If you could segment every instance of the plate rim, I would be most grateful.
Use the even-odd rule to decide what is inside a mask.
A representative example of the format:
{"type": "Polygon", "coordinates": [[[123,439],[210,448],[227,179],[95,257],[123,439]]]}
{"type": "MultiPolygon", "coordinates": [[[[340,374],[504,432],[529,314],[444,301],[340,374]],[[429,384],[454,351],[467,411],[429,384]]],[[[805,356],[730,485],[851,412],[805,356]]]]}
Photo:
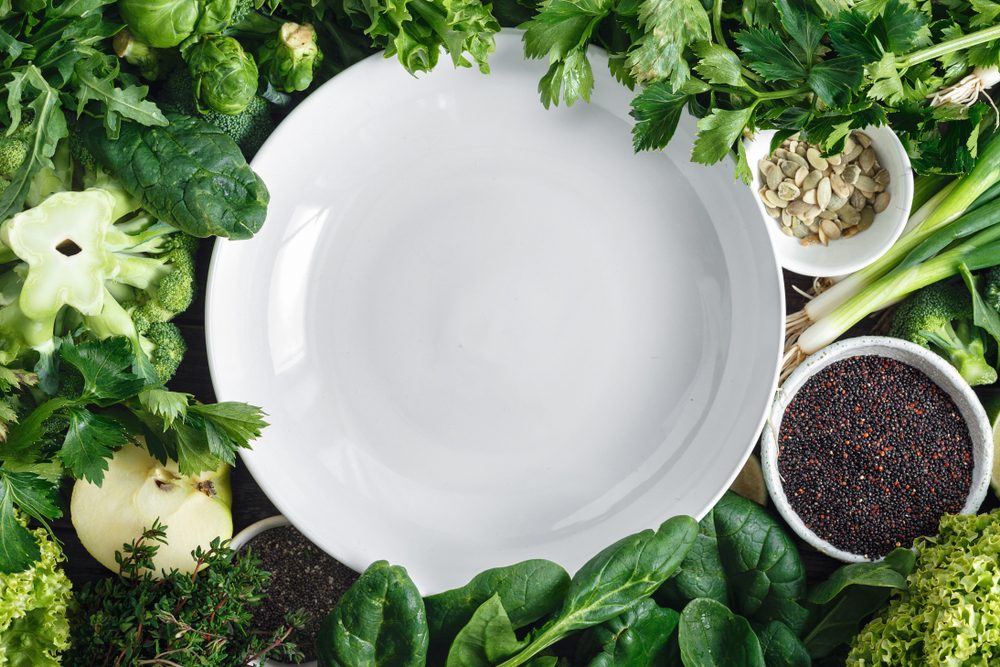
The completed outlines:
{"type": "MultiPolygon", "coordinates": [[[[755,410],[760,413],[753,435],[744,446],[742,454],[726,477],[726,482],[694,516],[699,522],[716,505],[735,480],[758,445],[763,430],[769,418],[769,410],[778,387],[784,344],[786,306],[783,271],[771,238],[765,229],[758,227],[753,234],[764,239],[769,250],[766,269],[772,278],[780,319],[775,328],[773,341],[775,361],[768,384],[768,391],[760,396],[755,410]]],[[[208,267],[204,301],[205,342],[210,379],[217,400],[240,400],[239,396],[220,396],[217,390],[217,378],[221,376],[218,347],[224,344],[220,341],[213,342],[215,300],[213,286],[221,280],[224,249],[230,244],[241,242],[223,238],[215,238],[208,267]]],[[[321,88],[329,87],[338,90],[351,85],[343,75],[376,66],[385,67],[387,60],[396,61],[395,57],[386,57],[384,50],[378,51],[346,68],[316,89],[285,117],[259,150],[250,164],[254,166],[262,156],[266,156],[268,144],[280,139],[280,129],[300,113],[321,88]]],[[[271,495],[258,480],[259,467],[254,463],[254,449],[242,449],[238,452],[241,461],[267,499],[302,533],[321,548],[311,530],[300,525],[284,500],[271,495]]],[[[606,50],[591,44],[588,48],[588,57],[594,70],[595,83],[623,87],[611,75],[607,67],[609,59],[606,50]]],[[[496,36],[497,42],[512,40],[520,41],[524,31],[511,28],[503,28],[496,36]]],[[[680,123],[693,122],[693,117],[685,108],[680,123]]],[[[362,568],[346,562],[345,564],[361,572],[371,563],[364,563],[362,568]]],[[[733,166],[733,155],[724,161],[727,166],[733,166]]],[[[689,162],[685,165],[696,169],[701,166],[689,162]]],[[[630,117],[625,119],[631,126],[634,122],[630,117]]],[[[420,590],[424,595],[436,592],[420,590]]],[[[600,95],[595,84],[594,96],[600,95]]],[[[448,67],[443,60],[438,67],[448,67]]],[[[396,67],[403,67],[397,62],[390,62],[396,67]]],[[[765,261],[762,256],[753,261],[765,261]]],[[[261,406],[266,414],[267,406],[261,406]]]]}

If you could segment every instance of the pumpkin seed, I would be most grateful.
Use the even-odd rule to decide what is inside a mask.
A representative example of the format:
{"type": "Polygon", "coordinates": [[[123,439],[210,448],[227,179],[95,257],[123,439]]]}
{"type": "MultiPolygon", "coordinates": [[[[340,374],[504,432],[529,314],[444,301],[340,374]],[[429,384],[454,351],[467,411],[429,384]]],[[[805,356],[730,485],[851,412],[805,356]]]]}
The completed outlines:
{"type": "Polygon", "coordinates": [[[787,236],[792,237],[794,236],[792,231],[791,228],[785,226],[781,226],[780,231],[787,236]]]}
{"type": "Polygon", "coordinates": [[[813,167],[822,171],[828,168],[828,161],[822,157],[818,149],[812,147],[808,149],[806,154],[808,161],[813,167]]]}
{"type": "Polygon", "coordinates": [[[876,185],[875,181],[871,177],[862,174],[858,178],[855,184],[856,188],[866,193],[874,193],[876,185]]]}
{"type": "Polygon", "coordinates": [[[886,186],[890,183],[890,177],[889,172],[885,169],[880,169],[876,174],[874,178],[875,183],[879,185],[886,186]]]}
{"type": "Polygon", "coordinates": [[[777,165],[773,165],[772,167],[766,175],[766,182],[768,189],[775,190],[783,179],[784,175],[781,169],[777,165]]]}
{"type": "Polygon", "coordinates": [[[852,164],[846,166],[841,175],[841,177],[845,183],[853,185],[857,182],[857,180],[861,173],[860,168],[856,165],[852,164]]]}
{"type": "Polygon", "coordinates": [[[778,163],[782,173],[789,178],[793,178],[796,172],[801,165],[790,160],[782,160],[778,163]]]}
{"type": "Polygon", "coordinates": [[[865,148],[870,147],[872,142],[869,136],[863,132],[856,130],[852,132],[853,138],[865,148]]]}
{"type": "Polygon", "coordinates": [[[856,235],[860,231],[858,227],[854,226],[855,227],[850,227],[843,230],[842,235],[842,239],[850,238],[856,235]]]}
{"type": "Polygon", "coordinates": [[[799,218],[803,218],[810,208],[809,204],[800,199],[793,200],[787,204],[787,209],[790,214],[799,218]]]}
{"type": "Polygon", "coordinates": [[[821,230],[828,239],[835,240],[841,238],[842,234],[841,230],[836,223],[830,220],[826,220],[821,225],[821,230]]]}
{"type": "Polygon", "coordinates": [[[805,167],[800,167],[797,171],[794,177],[794,181],[795,185],[801,188],[805,179],[810,171],[805,167]]]}
{"type": "Polygon", "coordinates": [[[817,235],[821,244],[827,247],[828,243],[828,238],[822,228],[817,230],[817,235]]]}
{"type": "Polygon", "coordinates": [[[852,186],[845,183],[841,176],[836,174],[829,176],[832,190],[838,196],[846,198],[850,196],[853,190],[852,186]]]}
{"type": "Polygon", "coordinates": [[[876,162],[876,158],[874,150],[868,146],[862,152],[858,159],[858,163],[864,173],[868,174],[872,171],[876,162]]]}
{"type": "Polygon", "coordinates": [[[815,245],[819,243],[819,239],[817,235],[810,235],[800,239],[800,244],[804,246],[808,246],[815,245]]]}
{"type": "Polygon", "coordinates": [[[881,213],[886,210],[890,202],[891,196],[889,192],[885,191],[878,194],[875,198],[873,205],[874,213],[881,213]]]}
{"type": "Polygon", "coordinates": [[[867,202],[867,198],[861,190],[855,190],[849,199],[849,204],[854,208],[859,210],[865,206],[867,202]]]}
{"type": "Polygon", "coordinates": [[[808,163],[805,157],[797,153],[789,153],[787,158],[789,162],[790,161],[795,163],[799,166],[808,167],[808,163]]]}
{"type": "Polygon", "coordinates": [[[788,202],[779,198],[775,192],[770,190],[766,190],[763,195],[766,203],[775,208],[785,208],[788,204],[788,202]]]}
{"type": "Polygon", "coordinates": [[[835,193],[831,195],[831,199],[829,204],[826,209],[832,211],[837,211],[847,204],[848,199],[840,196],[835,193]]]}
{"type": "Polygon", "coordinates": [[[790,180],[784,180],[779,185],[777,189],[777,196],[786,201],[791,201],[799,197],[802,191],[790,180]]]}
{"type": "Polygon", "coordinates": [[[810,190],[815,188],[824,177],[824,173],[819,170],[811,170],[804,180],[801,186],[803,190],[810,190]]]}
{"type": "Polygon", "coordinates": [[[860,222],[860,214],[858,210],[852,206],[845,206],[838,211],[839,218],[849,225],[852,226],[860,222]]]}
{"type": "Polygon", "coordinates": [[[829,206],[832,194],[831,178],[825,176],[818,184],[816,190],[816,203],[821,209],[825,209],[829,206]]]}
{"type": "Polygon", "coordinates": [[[781,220],[783,226],[791,227],[795,219],[789,212],[786,208],[780,212],[780,216],[781,220]]]}
{"type": "Polygon", "coordinates": [[[833,155],[825,158],[830,165],[835,166],[841,165],[842,161],[842,155],[833,155]]]}
{"type": "Polygon", "coordinates": [[[810,190],[805,192],[802,196],[803,201],[812,205],[817,204],[817,190],[810,190]]]}

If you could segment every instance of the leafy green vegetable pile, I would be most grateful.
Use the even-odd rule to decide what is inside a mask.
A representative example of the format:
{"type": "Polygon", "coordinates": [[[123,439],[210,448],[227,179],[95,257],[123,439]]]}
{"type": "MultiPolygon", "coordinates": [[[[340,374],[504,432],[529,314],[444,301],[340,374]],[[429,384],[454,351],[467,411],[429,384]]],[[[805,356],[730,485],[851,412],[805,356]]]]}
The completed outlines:
{"type": "Polygon", "coordinates": [[[1000,657],[1000,616],[1000,595],[996,583],[996,565],[1000,556],[1000,513],[996,511],[988,514],[969,516],[945,516],[941,522],[938,536],[916,541],[916,566],[908,578],[907,587],[893,598],[887,609],[864,628],[854,640],[846,664],[852,667],[869,667],[877,665],[925,665],[929,667],[948,665],[993,665],[1000,657]]]}
{"type": "Polygon", "coordinates": [[[304,611],[297,611],[287,616],[285,626],[266,636],[255,634],[252,619],[254,609],[267,602],[261,596],[271,574],[260,568],[259,561],[251,554],[242,553],[237,556],[219,540],[193,554],[199,565],[194,574],[169,573],[165,578],[154,578],[151,573],[153,557],[165,534],[162,526],[154,525],[120,554],[120,576],[105,579],[85,586],[76,597],[72,612],[72,648],[66,657],[66,664],[91,666],[134,665],[183,665],[193,667],[231,667],[266,658],[291,661],[301,660],[302,653],[290,638],[293,632],[304,624],[304,611]]]}
{"type": "Polygon", "coordinates": [[[0,575],[0,665],[43,667],[56,667],[61,664],[59,657],[69,647],[70,625],[66,612],[71,601],[71,583],[58,566],[64,557],[57,543],[51,540],[44,529],[36,529],[29,534],[39,549],[39,557],[30,568],[20,572],[0,575]]]}
{"type": "Polygon", "coordinates": [[[317,641],[321,667],[421,667],[428,664],[456,667],[585,665],[589,667],[675,665],[690,667],[734,667],[738,665],[769,667],[842,664],[846,647],[864,621],[881,608],[893,591],[903,589],[913,564],[913,552],[899,548],[882,562],[845,565],[807,595],[803,566],[797,550],[778,523],[756,504],[728,493],[699,525],[686,516],[668,520],[656,532],[649,530],[624,538],[593,557],[571,578],[554,562],[536,560],[484,571],[464,586],[422,599],[403,568],[381,561],[372,565],[343,597],[327,619],[317,641]]]}

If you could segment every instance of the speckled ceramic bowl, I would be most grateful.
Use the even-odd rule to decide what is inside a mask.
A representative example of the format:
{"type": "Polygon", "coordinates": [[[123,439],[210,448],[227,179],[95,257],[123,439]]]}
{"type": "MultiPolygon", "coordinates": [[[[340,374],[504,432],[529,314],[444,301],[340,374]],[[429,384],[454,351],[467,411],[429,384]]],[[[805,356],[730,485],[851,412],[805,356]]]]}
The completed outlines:
{"type": "Polygon", "coordinates": [[[791,506],[786,496],[778,469],[778,451],[777,438],[785,409],[805,383],[815,374],[835,362],[854,356],[873,355],[891,358],[905,363],[921,371],[946,392],[955,403],[967,424],[972,442],[974,466],[971,486],[962,514],[976,513],[986,496],[990,483],[993,454],[993,439],[991,426],[982,405],[969,385],[947,361],[926,349],[907,341],[887,337],[867,336],[847,339],[833,344],[808,357],[788,378],[778,390],[762,435],[761,456],[765,481],[770,495],[781,516],[802,539],[826,555],[847,562],[862,562],[870,560],[864,556],[839,549],[810,530],[791,506]]]}
{"type": "MultiPolygon", "coordinates": [[[[280,514],[256,522],[248,526],[235,535],[231,541],[231,548],[238,551],[251,540],[267,530],[284,526],[290,525],[289,520],[280,514]]],[[[318,667],[318,661],[311,661],[294,665],[266,659],[263,663],[255,662],[258,667],[318,667]]]]}

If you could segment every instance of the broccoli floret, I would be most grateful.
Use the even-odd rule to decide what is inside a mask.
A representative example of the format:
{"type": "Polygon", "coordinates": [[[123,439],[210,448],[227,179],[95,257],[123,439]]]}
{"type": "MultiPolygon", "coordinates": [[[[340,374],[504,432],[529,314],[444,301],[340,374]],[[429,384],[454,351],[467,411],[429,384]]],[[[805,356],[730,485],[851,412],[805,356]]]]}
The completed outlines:
{"type": "Polygon", "coordinates": [[[1000,267],[993,267],[982,273],[983,279],[985,298],[988,305],[1000,312],[1000,267]]]}
{"type": "Polygon", "coordinates": [[[912,295],[899,305],[894,315],[889,335],[908,340],[931,350],[948,359],[970,385],[991,384],[997,380],[997,372],[985,359],[985,341],[979,330],[974,326],[971,298],[965,286],[958,282],[943,282],[926,287],[912,295]]]}
{"type": "Polygon", "coordinates": [[[215,112],[201,113],[196,109],[191,76],[185,69],[178,69],[168,76],[161,91],[161,103],[187,115],[196,115],[207,121],[227,134],[235,141],[248,159],[253,156],[274,129],[274,120],[269,103],[263,97],[255,96],[244,110],[236,114],[224,114],[215,112]]]}
{"type": "Polygon", "coordinates": [[[15,136],[6,136],[0,137],[0,175],[9,182],[13,175],[22,164],[27,156],[28,152],[28,146],[27,142],[15,134],[15,136]]]}
{"type": "Polygon", "coordinates": [[[187,350],[186,344],[178,327],[170,322],[154,322],[149,324],[141,338],[141,344],[143,351],[147,356],[161,384],[165,384],[176,372],[187,350]]]}

